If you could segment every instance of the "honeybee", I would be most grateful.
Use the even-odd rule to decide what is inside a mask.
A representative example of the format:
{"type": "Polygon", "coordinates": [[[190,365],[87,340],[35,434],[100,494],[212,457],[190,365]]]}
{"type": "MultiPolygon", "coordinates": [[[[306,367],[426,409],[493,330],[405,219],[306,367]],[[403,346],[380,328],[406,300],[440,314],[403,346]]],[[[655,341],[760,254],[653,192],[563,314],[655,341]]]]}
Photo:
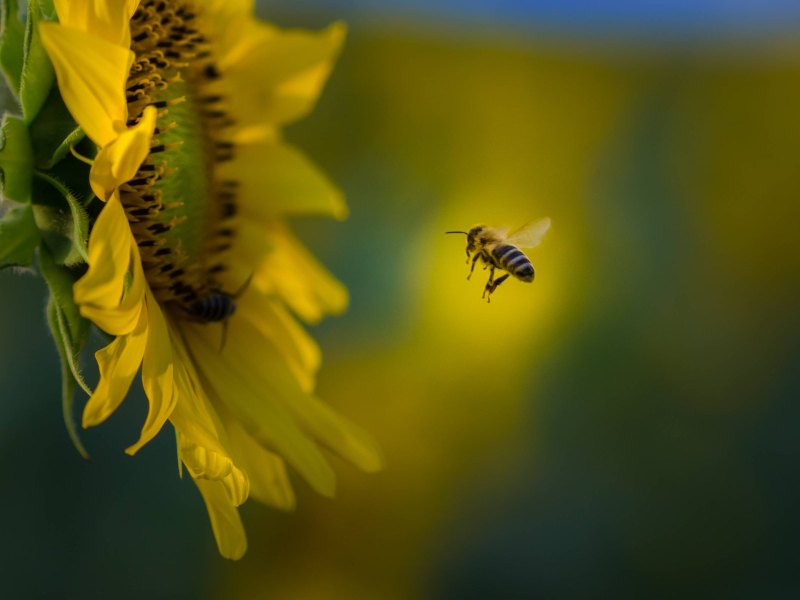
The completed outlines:
{"type": "Polygon", "coordinates": [[[236,312],[236,308],[235,296],[221,291],[212,292],[198,299],[191,304],[189,308],[190,315],[200,322],[207,323],[225,321],[236,312]]]}
{"type": "Polygon", "coordinates": [[[467,260],[471,265],[467,278],[469,281],[479,258],[484,264],[484,269],[489,268],[490,272],[482,297],[490,301],[491,294],[511,275],[524,282],[533,282],[535,270],[530,260],[520,248],[532,248],[538,245],[545,234],[549,230],[551,223],[550,218],[544,218],[537,221],[531,222],[510,233],[507,228],[493,228],[482,225],[473,226],[469,231],[448,231],[447,234],[465,234],[467,238],[466,254],[467,260]],[[507,272],[495,280],[495,269],[507,272]]]}
{"type": "Polygon", "coordinates": [[[231,294],[218,290],[211,291],[193,302],[188,309],[188,313],[192,320],[202,323],[214,323],[221,322],[223,326],[220,350],[224,349],[227,333],[228,319],[235,313],[237,308],[236,301],[247,289],[252,279],[252,273],[238,290],[231,294]]]}

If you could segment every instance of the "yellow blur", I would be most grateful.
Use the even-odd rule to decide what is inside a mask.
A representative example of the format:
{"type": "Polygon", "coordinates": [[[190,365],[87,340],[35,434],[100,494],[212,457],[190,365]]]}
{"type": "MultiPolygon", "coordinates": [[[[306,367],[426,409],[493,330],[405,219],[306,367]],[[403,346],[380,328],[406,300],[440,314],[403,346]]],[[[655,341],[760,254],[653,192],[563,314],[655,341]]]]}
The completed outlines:
{"type": "MultiPolygon", "coordinates": [[[[521,40],[422,37],[408,33],[355,31],[318,114],[294,134],[312,139],[310,153],[326,165],[348,194],[356,224],[344,224],[325,244],[365,243],[358,211],[371,214],[369,228],[378,232],[363,251],[381,253],[396,285],[398,321],[381,320],[365,335],[357,311],[342,318],[360,335],[326,340],[319,394],[376,436],[384,448],[388,469],[370,478],[340,465],[339,497],[332,503],[301,492],[297,513],[281,517],[250,509],[247,522],[254,522],[249,558],[226,572],[225,593],[238,598],[423,598],[432,595],[429,579],[447,548],[440,538],[479,488],[486,495],[523,461],[520,446],[535,449],[542,364],[555,361],[587,322],[626,290],[626,274],[641,269],[655,283],[663,269],[665,294],[672,294],[670,265],[680,264],[681,292],[697,298],[690,305],[711,315],[721,305],[745,328],[757,327],[747,308],[770,294],[778,311],[800,277],[800,257],[791,236],[799,221],[800,157],[800,55],[790,47],[751,54],[735,47],[680,54],[635,47],[621,48],[521,40]],[[547,215],[554,223],[541,245],[528,253],[537,271],[532,285],[510,280],[498,289],[489,305],[481,299],[486,273],[478,269],[468,282],[463,237],[443,234],[479,223],[516,226],[547,215]],[[640,127],[657,127],[656,163],[663,176],[654,193],[623,202],[613,193],[615,177],[636,181],[638,155],[651,149],[634,141],[640,127]],[[660,215],[660,188],[670,188],[669,215],[678,215],[679,228],[665,225],[663,244],[641,225],[637,210],[660,215]],[[371,159],[377,154],[403,189],[348,188],[348,173],[375,182],[371,159]],[[402,242],[383,249],[375,242],[407,219],[407,210],[416,214],[413,227],[402,227],[402,242]],[[661,246],[669,249],[664,262],[647,256],[661,246]],[[419,193],[434,198],[433,205],[414,199],[419,193]]],[[[745,394],[725,395],[724,360],[693,337],[689,324],[665,304],[653,304],[652,328],[641,329],[641,352],[662,362],[665,373],[680,370],[676,385],[698,386],[708,394],[688,394],[678,401],[708,403],[711,410],[736,411],[745,394]]],[[[371,288],[351,284],[362,274],[338,270],[355,294],[371,288]]],[[[768,374],[769,357],[753,362],[753,369],[768,374]]],[[[660,218],[646,218],[658,235],[660,218]]]]}

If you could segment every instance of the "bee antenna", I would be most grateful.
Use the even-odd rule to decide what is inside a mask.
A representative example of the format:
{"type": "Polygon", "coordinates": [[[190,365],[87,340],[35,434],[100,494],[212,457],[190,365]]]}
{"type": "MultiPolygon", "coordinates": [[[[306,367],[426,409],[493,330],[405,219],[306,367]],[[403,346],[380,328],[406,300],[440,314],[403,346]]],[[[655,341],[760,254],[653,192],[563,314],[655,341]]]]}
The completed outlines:
{"type": "Polygon", "coordinates": [[[460,234],[469,235],[468,232],[462,231],[447,231],[444,233],[449,234],[460,234]]]}

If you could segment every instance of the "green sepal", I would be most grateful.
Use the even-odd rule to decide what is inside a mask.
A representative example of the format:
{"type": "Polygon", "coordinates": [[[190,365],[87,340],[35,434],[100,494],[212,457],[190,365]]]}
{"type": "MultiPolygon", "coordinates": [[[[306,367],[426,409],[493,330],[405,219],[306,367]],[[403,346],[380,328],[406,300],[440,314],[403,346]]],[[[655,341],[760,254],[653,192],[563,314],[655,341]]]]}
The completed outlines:
{"type": "Polygon", "coordinates": [[[35,249],[41,241],[41,237],[33,216],[32,206],[24,205],[13,208],[6,213],[0,221],[0,269],[14,266],[23,267],[31,266],[35,249]]]}
{"type": "Polygon", "coordinates": [[[42,247],[39,256],[39,266],[50,291],[50,297],[47,309],[48,322],[61,359],[62,373],[62,407],[65,424],[70,437],[78,451],[85,459],[89,457],[80,440],[73,413],[73,403],[76,387],[80,386],[88,395],[92,393],[82,376],[78,363],[78,358],[86,342],[91,324],[81,316],[78,308],[73,299],[73,286],[79,274],[66,267],[57,264],[47,247],[42,247]]]}
{"type": "Polygon", "coordinates": [[[53,86],[50,91],[45,102],[30,127],[30,137],[34,152],[34,158],[37,168],[49,169],[67,156],[70,147],[76,146],[85,136],[83,130],[77,125],[63,101],[61,94],[57,86],[53,86]]]}
{"type": "Polygon", "coordinates": [[[92,390],[85,384],[74,360],[82,349],[90,328],[90,322],[81,315],[73,297],[73,287],[75,283],[84,273],[85,269],[74,269],[57,264],[53,256],[46,247],[41,247],[39,255],[39,267],[62,319],[60,328],[63,332],[63,338],[70,343],[66,345],[74,351],[68,361],[77,383],[90,395],[92,390]]]}
{"type": "Polygon", "coordinates": [[[75,448],[82,458],[89,460],[89,455],[80,439],[79,430],[73,413],[74,397],[76,387],[76,380],[70,368],[68,358],[72,353],[67,348],[67,343],[63,337],[60,314],[52,296],[48,300],[47,311],[48,323],[61,360],[62,390],[62,414],[66,430],[75,448]]]}
{"type": "Polygon", "coordinates": [[[88,262],[87,245],[89,222],[85,207],[69,187],[51,174],[36,172],[36,177],[33,182],[33,197],[32,201],[34,218],[41,233],[44,244],[50,251],[57,264],[71,266],[84,262],[88,262]]]}
{"type": "Polygon", "coordinates": [[[62,264],[73,264],[77,261],[69,258],[76,254],[82,262],[88,263],[88,253],[87,249],[89,226],[89,219],[86,211],[82,203],[65,183],[50,174],[36,171],[36,176],[51,186],[65,200],[69,209],[72,227],[69,237],[71,241],[71,248],[62,264]]]}
{"type": "Polygon", "coordinates": [[[3,195],[19,203],[30,203],[31,189],[31,180],[33,169],[33,153],[26,125],[22,119],[18,116],[6,113],[0,127],[0,181],[3,195]]]}
{"type": "Polygon", "coordinates": [[[2,18],[2,30],[0,34],[0,67],[15,97],[19,98],[20,85],[24,60],[24,46],[25,28],[19,17],[19,5],[17,0],[0,0],[0,18],[2,18]]]}
{"type": "Polygon", "coordinates": [[[20,102],[26,123],[32,123],[45,101],[53,84],[55,77],[53,68],[47,53],[42,45],[38,26],[40,22],[54,20],[54,13],[52,1],[46,0],[29,0],[24,46],[24,59],[20,84],[20,102]]]}

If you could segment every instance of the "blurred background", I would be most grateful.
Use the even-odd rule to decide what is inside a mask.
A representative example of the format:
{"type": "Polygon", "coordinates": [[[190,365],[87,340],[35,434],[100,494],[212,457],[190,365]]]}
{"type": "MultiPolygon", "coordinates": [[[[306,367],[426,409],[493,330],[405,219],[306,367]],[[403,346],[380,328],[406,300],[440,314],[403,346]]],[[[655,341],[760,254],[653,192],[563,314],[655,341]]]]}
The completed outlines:
{"type": "Polygon", "coordinates": [[[787,0],[676,0],[660,2],[567,0],[498,1],[272,0],[258,3],[258,14],[283,26],[317,28],[342,18],[350,24],[349,42],[315,113],[286,132],[347,192],[352,216],[345,223],[311,220],[296,224],[298,232],[352,292],[349,312],[311,329],[325,352],[318,393],[378,438],[387,456],[387,470],[369,477],[340,462],[337,500],[318,498],[298,479],[298,511],[284,515],[249,502],[242,511],[251,549],[238,564],[219,559],[200,496],[190,482],[177,479],[173,436],[167,430],[131,460],[121,452],[136,436],[146,408],[141,395],[130,399],[108,423],[83,435],[93,460],[85,463],[72,448],[61,420],[58,361],[44,324],[45,286],[30,276],[0,273],[0,469],[2,473],[0,569],[4,597],[335,599],[657,597],[791,598],[800,595],[800,488],[797,481],[800,462],[800,235],[800,4],[787,0]],[[442,233],[480,223],[516,225],[549,215],[554,225],[541,246],[529,253],[538,271],[535,283],[506,282],[488,305],[481,300],[484,272],[467,282],[463,238],[442,233]]]}

